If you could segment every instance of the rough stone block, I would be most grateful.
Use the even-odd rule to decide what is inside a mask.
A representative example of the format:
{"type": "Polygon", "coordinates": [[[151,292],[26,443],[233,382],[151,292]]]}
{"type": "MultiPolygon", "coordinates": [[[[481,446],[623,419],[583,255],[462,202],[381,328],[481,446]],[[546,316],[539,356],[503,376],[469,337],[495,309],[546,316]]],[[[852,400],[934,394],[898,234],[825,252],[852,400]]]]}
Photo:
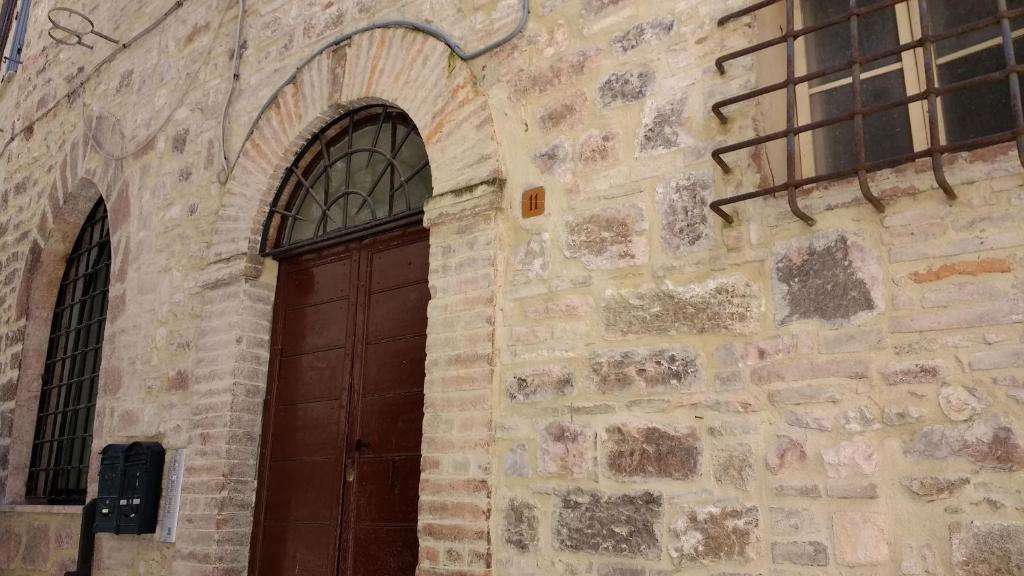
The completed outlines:
{"type": "Polygon", "coordinates": [[[538,473],[543,476],[568,476],[579,478],[587,476],[593,470],[595,433],[591,428],[569,422],[553,422],[546,426],[541,434],[538,461],[538,473]]]}
{"type": "Polygon", "coordinates": [[[850,567],[880,565],[888,560],[889,554],[885,524],[885,518],[883,514],[856,512],[836,512],[833,517],[834,547],[837,564],[850,567]]]}
{"type": "Polygon", "coordinates": [[[925,477],[915,477],[904,479],[902,483],[911,493],[928,502],[953,498],[959,495],[971,482],[969,477],[949,477],[927,476],[925,477]]]}
{"type": "Polygon", "coordinates": [[[660,335],[675,334],[748,333],[754,329],[763,311],[763,302],[757,287],[748,279],[737,275],[701,283],[677,287],[667,283],[663,286],[630,290],[608,290],[603,307],[604,324],[607,331],[617,335],[660,335]]]}
{"type": "Polygon", "coordinates": [[[884,382],[890,386],[903,385],[932,385],[945,383],[949,375],[948,365],[942,361],[915,361],[909,362],[894,363],[885,368],[881,374],[884,382]]]}
{"type": "Polygon", "coordinates": [[[598,95],[602,105],[606,107],[634,103],[647,97],[652,90],[655,78],[655,73],[647,69],[638,69],[621,72],[616,72],[609,75],[598,87],[598,95]]]}
{"type": "Polygon", "coordinates": [[[694,136],[685,128],[686,113],[688,102],[688,98],[685,93],[667,100],[648,102],[643,111],[640,128],[637,138],[637,153],[639,157],[649,156],[674,150],[687,145],[695,145],[694,136]]]}
{"type": "Polygon", "coordinates": [[[577,158],[581,165],[590,167],[608,164],[619,159],[619,148],[620,132],[610,130],[608,131],[591,131],[584,134],[580,139],[577,146],[577,158]]]}
{"type": "Polygon", "coordinates": [[[626,54],[636,49],[663,41],[671,35],[675,28],[675,20],[670,17],[664,17],[642,22],[613,37],[611,42],[615,52],[621,55],[626,54]]]}
{"type": "Polygon", "coordinates": [[[844,442],[832,448],[821,450],[828,477],[834,479],[844,479],[855,475],[866,476],[874,475],[878,468],[879,460],[877,452],[873,446],[865,440],[857,439],[848,442],[844,442]]]}
{"type": "Polygon", "coordinates": [[[572,369],[564,366],[555,366],[536,368],[517,373],[509,377],[506,383],[506,395],[511,402],[525,402],[549,399],[570,394],[574,391],[574,377],[572,369]]]}
{"type": "Polygon", "coordinates": [[[674,348],[670,349],[632,349],[595,353],[590,358],[590,366],[594,385],[597,391],[604,394],[621,393],[688,392],[695,390],[699,385],[703,375],[700,357],[696,351],[686,348],[674,348]]]}
{"type": "Polygon", "coordinates": [[[648,257],[647,222],[643,208],[638,204],[629,204],[622,206],[609,207],[583,213],[574,214],[566,218],[564,225],[564,251],[567,257],[580,259],[588,269],[612,269],[637,265],[645,263],[648,257]]]}
{"type": "Polygon", "coordinates": [[[931,426],[922,431],[911,441],[904,446],[904,454],[913,458],[942,460],[955,456],[964,458],[986,469],[1009,472],[1024,470],[1024,449],[1013,427],[999,420],[993,419],[980,419],[972,423],[958,426],[931,426]]]}
{"type": "Polygon", "coordinates": [[[694,253],[708,246],[712,239],[708,204],[712,195],[713,180],[711,172],[696,172],[673,178],[659,185],[656,192],[657,202],[661,223],[661,242],[669,253],[679,256],[694,253]]]}
{"type": "Polygon", "coordinates": [[[616,495],[607,495],[597,492],[574,489],[560,495],[554,517],[553,538],[556,548],[566,551],[642,558],[649,560],[658,560],[661,556],[661,547],[657,527],[661,521],[663,510],[662,496],[648,491],[616,495]]]}
{"type": "Polygon", "coordinates": [[[718,484],[749,492],[756,475],[754,466],[753,449],[748,445],[741,445],[717,451],[711,455],[712,475],[718,484]]]}
{"type": "Polygon", "coordinates": [[[859,323],[874,315],[884,308],[883,275],[877,254],[856,237],[840,232],[828,232],[811,236],[804,236],[776,248],[773,265],[773,290],[776,307],[776,321],[781,326],[803,320],[819,320],[833,327],[859,323]]]}
{"type": "Polygon", "coordinates": [[[940,406],[944,414],[953,421],[960,422],[969,420],[986,410],[992,403],[978,388],[955,385],[942,386],[938,397],[940,406]]]}
{"type": "Polygon", "coordinates": [[[771,532],[774,537],[795,537],[817,533],[820,529],[816,515],[812,510],[791,508],[772,508],[770,512],[772,520],[771,532]]]}
{"type": "Polygon", "coordinates": [[[825,543],[818,541],[801,541],[799,542],[773,542],[771,548],[772,560],[774,564],[787,564],[803,566],[814,566],[821,567],[829,565],[828,549],[825,543]]]}
{"type": "Polygon", "coordinates": [[[529,284],[546,278],[550,268],[550,236],[546,233],[533,236],[517,248],[512,255],[512,284],[519,286],[529,284]]]}
{"type": "Polygon", "coordinates": [[[759,540],[759,509],[753,505],[719,506],[712,505],[686,508],[670,527],[669,553],[676,565],[717,562],[746,562],[756,558],[757,544],[759,540]]]}
{"type": "Polygon", "coordinates": [[[546,132],[566,132],[579,126],[582,121],[584,109],[587,103],[587,97],[581,90],[571,94],[565,99],[555,103],[544,109],[539,118],[541,129],[546,132]]]}
{"type": "Polygon", "coordinates": [[[790,436],[782,435],[777,438],[775,447],[769,451],[765,458],[766,467],[771,474],[776,475],[780,474],[792,468],[800,466],[807,461],[807,453],[804,444],[799,440],[790,436]]]}
{"type": "Polygon", "coordinates": [[[880,429],[881,425],[871,407],[867,406],[860,406],[846,411],[838,416],[839,426],[845,432],[851,434],[861,433],[880,429]]]}
{"type": "Polygon", "coordinates": [[[537,514],[537,507],[534,503],[516,498],[511,498],[507,504],[504,516],[504,534],[505,542],[512,548],[520,552],[529,552],[538,545],[539,521],[537,514]]]}
{"type": "Polygon", "coordinates": [[[957,576],[1014,576],[1024,573],[1024,524],[995,522],[973,522],[969,524],[954,523],[950,528],[952,547],[952,560],[957,576]]]}
{"type": "Polygon", "coordinates": [[[564,182],[570,181],[573,175],[572,168],[573,155],[569,143],[563,138],[562,138],[534,154],[533,161],[539,172],[543,175],[548,175],[553,176],[564,182]]]}
{"type": "Polygon", "coordinates": [[[883,422],[889,426],[902,426],[912,424],[919,421],[928,415],[926,410],[915,406],[893,407],[890,406],[885,408],[883,415],[883,422]]]}
{"type": "Polygon", "coordinates": [[[691,427],[680,428],[630,424],[611,425],[605,430],[606,463],[611,474],[617,478],[626,479],[660,478],[678,480],[689,480],[699,476],[702,449],[699,437],[695,429],[691,427]]]}

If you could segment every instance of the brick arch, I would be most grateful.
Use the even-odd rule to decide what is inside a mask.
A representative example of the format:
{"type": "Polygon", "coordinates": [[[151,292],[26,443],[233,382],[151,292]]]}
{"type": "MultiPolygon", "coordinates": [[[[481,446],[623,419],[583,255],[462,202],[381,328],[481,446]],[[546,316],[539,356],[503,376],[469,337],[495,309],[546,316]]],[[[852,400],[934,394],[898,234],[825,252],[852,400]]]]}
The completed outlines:
{"type": "Polygon", "coordinates": [[[298,72],[294,81],[282,90],[263,112],[243,147],[225,194],[214,235],[212,260],[216,261],[244,255],[256,260],[264,219],[283,174],[305,142],[343,111],[371,103],[386,103],[398,107],[410,116],[423,136],[431,166],[435,197],[483,183],[501,180],[504,176],[490,108],[468,65],[460,61],[450,68],[448,46],[428,35],[407,29],[382,29],[358,35],[347,44],[322,53],[298,72]]]}
{"type": "MultiPolygon", "coordinates": [[[[51,186],[39,216],[24,260],[17,292],[15,311],[16,328],[22,340],[21,358],[18,371],[6,488],[2,502],[19,503],[23,501],[40,389],[55,301],[70,252],[86,218],[98,199],[103,199],[108,211],[112,253],[110,295],[106,332],[111,332],[111,325],[116,317],[115,298],[123,289],[115,275],[119,269],[123,275],[127,264],[125,225],[129,197],[118,165],[107,169],[90,157],[83,139],[69,145],[57,166],[58,175],[51,186]],[[102,188],[93,178],[100,177],[106,185],[102,188]]],[[[104,381],[110,374],[102,369],[109,362],[102,362],[99,394],[103,395],[104,381]]],[[[103,358],[111,352],[112,346],[106,346],[103,358]]],[[[99,410],[93,428],[99,428],[99,410]]]]}
{"type": "Polygon", "coordinates": [[[458,62],[450,69],[448,47],[427,35],[405,29],[384,29],[355,36],[349,43],[319,55],[303,67],[260,116],[224,192],[197,292],[202,310],[195,349],[189,441],[178,534],[170,576],[220,573],[245,574],[248,561],[263,401],[268,375],[269,339],[276,285],[276,263],[258,256],[263,224],[285,171],[308,139],[344,111],[371,103],[386,103],[404,110],[420,128],[431,164],[433,196],[425,205],[424,223],[430,229],[431,257],[429,276],[432,298],[428,309],[426,391],[425,419],[420,494],[420,574],[426,576],[486,576],[491,574],[491,453],[498,277],[504,174],[489,105],[466,63],[458,62]]]}

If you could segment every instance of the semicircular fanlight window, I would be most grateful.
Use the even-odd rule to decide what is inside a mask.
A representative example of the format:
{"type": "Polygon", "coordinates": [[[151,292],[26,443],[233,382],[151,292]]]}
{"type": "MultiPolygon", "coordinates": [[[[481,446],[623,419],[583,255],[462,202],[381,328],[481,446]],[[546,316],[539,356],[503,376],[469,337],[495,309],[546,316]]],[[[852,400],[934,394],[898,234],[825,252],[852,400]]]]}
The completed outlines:
{"type": "Polygon", "coordinates": [[[429,162],[422,138],[411,119],[399,109],[384,104],[359,109],[344,115],[325,128],[312,139],[287,172],[278,195],[278,205],[273,208],[271,218],[278,218],[277,241],[272,252],[313,244],[323,240],[349,237],[390,224],[404,222],[421,214],[424,202],[431,194],[431,178],[429,162]]]}

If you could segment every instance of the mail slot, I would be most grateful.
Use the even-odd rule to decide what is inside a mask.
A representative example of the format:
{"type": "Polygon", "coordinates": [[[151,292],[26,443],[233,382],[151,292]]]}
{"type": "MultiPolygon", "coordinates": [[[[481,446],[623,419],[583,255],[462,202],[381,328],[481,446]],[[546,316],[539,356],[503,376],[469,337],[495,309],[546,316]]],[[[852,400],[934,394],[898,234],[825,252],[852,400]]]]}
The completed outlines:
{"type": "Polygon", "coordinates": [[[96,532],[120,534],[142,534],[155,533],[158,515],[165,450],[158,442],[136,442],[129,444],[112,444],[105,447],[101,452],[95,528],[96,532]]]}

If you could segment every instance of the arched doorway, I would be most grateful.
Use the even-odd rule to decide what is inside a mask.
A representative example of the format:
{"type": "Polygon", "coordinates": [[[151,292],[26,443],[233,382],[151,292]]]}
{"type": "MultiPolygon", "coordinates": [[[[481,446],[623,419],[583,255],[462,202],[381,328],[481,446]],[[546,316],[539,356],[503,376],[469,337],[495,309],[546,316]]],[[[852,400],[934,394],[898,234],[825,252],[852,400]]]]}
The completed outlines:
{"type": "Polygon", "coordinates": [[[418,559],[417,518],[424,399],[429,257],[428,234],[422,226],[422,205],[431,192],[431,176],[423,141],[411,120],[397,108],[381,105],[357,109],[338,118],[312,138],[286,173],[265,226],[263,253],[280,261],[271,343],[270,371],[264,409],[256,506],[249,571],[254,576],[413,576],[418,559]]]}

